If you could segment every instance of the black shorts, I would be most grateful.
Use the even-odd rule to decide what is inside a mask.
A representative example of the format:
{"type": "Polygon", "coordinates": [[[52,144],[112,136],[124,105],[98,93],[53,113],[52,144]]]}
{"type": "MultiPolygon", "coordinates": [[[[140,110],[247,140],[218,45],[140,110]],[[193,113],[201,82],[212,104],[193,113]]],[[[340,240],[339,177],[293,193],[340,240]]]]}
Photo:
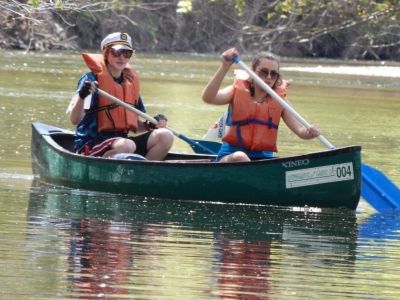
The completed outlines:
{"type": "Polygon", "coordinates": [[[136,146],[136,150],[134,153],[144,156],[146,156],[147,152],[148,152],[147,147],[147,143],[151,133],[152,133],[152,131],[149,131],[147,132],[136,136],[130,137],[127,138],[135,142],[136,146]]]}
{"type": "Polygon", "coordinates": [[[105,139],[98,139],[94,141],[95,146],[91,147],[87,146],[84,146],[81,151],[77,152],[82,154],[92,156],[96,156],[100,157],[104,155],[104,153],[112,149],[112,145],[115,140],[119,138],[126,138],[131,140],[135,143],[136,147],[136,151],[133,153],[139,154],[145,157],[148,151],[147,148],[147,143],[149,138],[152,131],[147,132],[136,136],[125,137],[116,135],[117,136],[105,139]]]}

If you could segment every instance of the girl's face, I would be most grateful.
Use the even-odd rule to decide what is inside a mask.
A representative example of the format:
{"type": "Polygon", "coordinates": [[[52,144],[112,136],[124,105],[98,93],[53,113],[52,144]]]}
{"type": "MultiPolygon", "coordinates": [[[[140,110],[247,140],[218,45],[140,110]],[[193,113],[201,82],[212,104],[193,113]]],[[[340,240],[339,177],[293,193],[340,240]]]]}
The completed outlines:
{"type": "Polygon", "coordinates": [[[272,88],[275,84],[276,82],[279,78],[279,65],[277,61],[272,60],[264,58],[261,58],[259,62],[254,71],[262,80],[272,88]]]}
{"type": "Polygon", "coordinates": [[[116,50],[112,48],[110,48],[107,55],[107,58],[109,66],[116,71],[118,71],[122,72],[122,70],[127,67],[126,66],[130,59],[133,53],[133,51],[123,49],[121,50],[116,50]]]}

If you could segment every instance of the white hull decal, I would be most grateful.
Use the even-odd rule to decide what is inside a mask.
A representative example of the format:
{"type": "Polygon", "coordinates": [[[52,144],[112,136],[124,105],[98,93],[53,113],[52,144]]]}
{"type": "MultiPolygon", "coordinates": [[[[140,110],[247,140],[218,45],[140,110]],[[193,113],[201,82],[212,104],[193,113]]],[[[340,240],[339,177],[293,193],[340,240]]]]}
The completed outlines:
{"type": "Polygon", "coordinates": [[[302,169],[291,171],[286,171],[286,189],[306,186],[336,182],[350,180],[354,180],[353,164],[354,163],[350,162],[338,164],[318,167],[302,169]]]}

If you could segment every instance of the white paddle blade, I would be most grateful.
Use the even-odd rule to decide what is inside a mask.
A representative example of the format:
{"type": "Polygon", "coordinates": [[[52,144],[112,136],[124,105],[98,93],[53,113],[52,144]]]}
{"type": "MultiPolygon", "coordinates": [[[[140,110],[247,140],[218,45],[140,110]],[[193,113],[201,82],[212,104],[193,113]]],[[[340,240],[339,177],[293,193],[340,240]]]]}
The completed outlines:
{"type": "Polygon", "coordinates": [[[227,112],[219,118],[207,132],[203,137],[202,139],[209,140],[220,140],[224,137],[226,133],[229,128],[230,127],[226,125],[227,116],[227,112]]]}

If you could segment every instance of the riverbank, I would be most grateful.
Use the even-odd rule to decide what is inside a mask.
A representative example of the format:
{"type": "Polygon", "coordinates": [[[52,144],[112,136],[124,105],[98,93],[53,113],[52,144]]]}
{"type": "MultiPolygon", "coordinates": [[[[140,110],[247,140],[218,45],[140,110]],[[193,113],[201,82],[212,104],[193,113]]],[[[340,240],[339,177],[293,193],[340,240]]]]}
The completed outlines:
{"type": "Polygon", "coordinates": [[[68,50],[97,49],[102,38],[110,32],[121,31],[130,33],[134,40],[134,46],[138,51],[156,52],[220,53],[229,47],[236,47],[243,53],[267,50],[278,54],[283,57],[344,59],[353,60],[400,61],[398,38],[400,6],[388,1],[375,1],[331,2],[321,5],[317,0],[305,0],[304,5],[298,6],[282,1],[273,2],[258,0],[247,2],[238,0],[234,6],[229,0],[213,1],[196,0],[155,2],[149,1],[118,2],[110,1],[95,3],[82,0],[66,1],[5,1],[0,1],[0,21],[2,25],[0,32],[0,48],[29,51],[38,51],[58,49],[68,50]],[[182,11],[181,3],[190,3],[188,9],[182,11]]]}

